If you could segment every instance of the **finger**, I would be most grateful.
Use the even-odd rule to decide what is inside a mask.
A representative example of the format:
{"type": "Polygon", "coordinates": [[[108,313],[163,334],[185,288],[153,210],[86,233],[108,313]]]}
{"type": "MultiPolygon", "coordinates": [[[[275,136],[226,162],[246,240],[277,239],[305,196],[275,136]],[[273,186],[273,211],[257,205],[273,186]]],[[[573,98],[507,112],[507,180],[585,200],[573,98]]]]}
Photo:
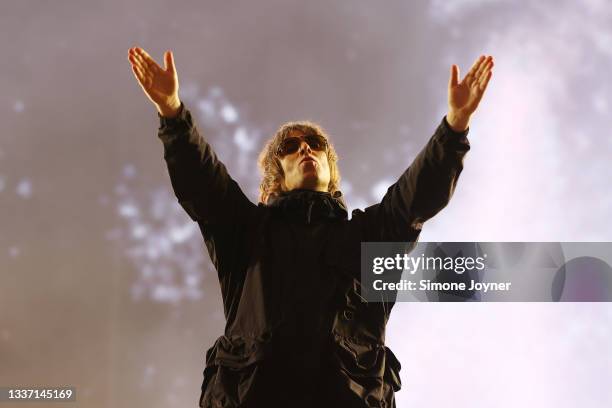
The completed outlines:
{"type": "Polygon", "coordinates": [[[145,75],[143,71],[138,67],[134,65],[132,65],[132,69],[136,77],[139,81],[139,82],[144,83],[145,79],[145,75]]]}
{"type": "Polygon", "coordinates": [[[143,62],[148,64],[147,60],[146,62],[145,59],[145,55],[148,55],[148,53],[141,48],[137,47],[135,49],[135,54],[138,59],[143,61],[143,62]]]}
{"type": "Polygon", "coordinates": [[[484,69],[480,71],[478,75],[476,80],[478,85],[485,80],[488,74],[492,70],[493,66],[493,62],[494,61],[490,60],[485,65],[484,69]]]}
{"type": "Polygon", "coordinates": [[[480,57],[476,59],[469,71],[468,73],[463,80],[464,81],[470,81],[470,83],[473,79],[475,74],[480,66],[480,64],[484,61],[485,57],[486,56],[482,55],[480,57]]]}
{"type": "Polygon", "coordinates": [[[481,77],[492,64],[492,58],[493,57],[489,56],[480,64],[480,66],[474,77],[479,81],[481,77]]]}
{"type": "Polygon", "coordinates": [[[137,56],[133,54],[132,53],[129,57],[129,61],[134,65],[138,67],[143,71],[145,71],[149,69],[144,65],[144,61],[137,56]]]}
{"type": "Polygon", "coordinates": [[[153,69],[152,65],[147,62],[143,56],[139,54],[135,54],[135,57],[134,57],[141,69],[148,71],[153,69]]]}
{"type": "Polygon", "coordinates": [[[170,51],[166,51],[164,56],[165,64],[165,70],[174,73],[176,72],[173,56],[172,52],[170,51]]]}
{"type": "Polygon", "coordinates": [[[143,88],[147,88],[145,86],[145,79],[143,74],[142,73],[136,66],[132,65],[132,70],[134,74],[134,75],[139,83],[143,88]]]}
{"type": "Polygon", "coordinates": [[[484,93],[492,76],[492,72],[493,71],[489,70],[485,77],[484,75],[484,80],[481,81],[479,85],[479,90],[480,88],[481,93],[484,93]]]}
{"type": "Polygon", "coordinates": [[[480,64],[484,58],[484,55],[482,55],[476,59],[468,72],[463,80],[471,80],[473,77],[480,64]]]}
{"type": "Polygon", "coordinates": [[[486,74],[486,72],[491,70],[492,67],[493,69],[493,57],[489,56],[486,60],[482,65],[482,66],[478,72],[478,77],[482,77],[481,76],[486,74]]]}
{"type": "Polygon", "coordinates": [[[140,48],[136,48],[138,54],[142,59],[149,67],[151,69],[157,68],[162,69],[147,52],[140,48]]]}
{"type": "Polygon", "coordinates": [[[451,72],[449,82],[449,87],[453,87],[458,85],[459,69],[457,65],[453,64],[451,67],[451,72]]]}

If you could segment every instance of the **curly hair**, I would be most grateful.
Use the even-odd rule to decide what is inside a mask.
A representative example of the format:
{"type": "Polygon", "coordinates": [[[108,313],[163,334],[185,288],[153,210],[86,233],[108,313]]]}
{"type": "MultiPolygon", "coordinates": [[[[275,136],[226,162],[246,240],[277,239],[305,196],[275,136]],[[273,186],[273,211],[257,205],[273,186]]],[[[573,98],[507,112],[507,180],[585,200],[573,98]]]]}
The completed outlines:
{"type": "Polygon", "coordinates": [[[292,121],[284,124],[279,128],[271,139],[266,144],[259,156],[258,164],[263,177],[260,186],[260,192],[259,201],[265,204],[270,197],[277,195],[282,191],[282,182],[284,177],[284,173],[279,159],[277,158],[276,153],[282,141],[289,136],[292,130],[298,130],[304,134],[309,133],[313,133],[321,136],[326,139],[328,144],[327,157],[330,173],[330,181],[328,186],[328,190],[332,195],[339,190],[340,182],[340,176],[337,163],[338,157],[333,146],[330,142],[327,133],[316,123],[309,121],[292,121]]]}

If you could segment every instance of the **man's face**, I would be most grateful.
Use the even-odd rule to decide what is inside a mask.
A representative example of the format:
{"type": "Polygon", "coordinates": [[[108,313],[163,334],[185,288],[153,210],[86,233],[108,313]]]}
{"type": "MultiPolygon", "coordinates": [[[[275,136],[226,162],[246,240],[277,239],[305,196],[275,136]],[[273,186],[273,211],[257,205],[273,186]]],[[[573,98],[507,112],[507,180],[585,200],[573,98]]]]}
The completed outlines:
{"type": "Polygon", "coordinates": [[[300,138],[297,151],[279,157],[284,174],[283,188],[286,192],[297,188],[314,190],[327,192],[330,180],[330,173],[326,149],[317,150],[310,147],[308,143],[304,140],[304,133],[294,128],[288,136],[300,138]]]}

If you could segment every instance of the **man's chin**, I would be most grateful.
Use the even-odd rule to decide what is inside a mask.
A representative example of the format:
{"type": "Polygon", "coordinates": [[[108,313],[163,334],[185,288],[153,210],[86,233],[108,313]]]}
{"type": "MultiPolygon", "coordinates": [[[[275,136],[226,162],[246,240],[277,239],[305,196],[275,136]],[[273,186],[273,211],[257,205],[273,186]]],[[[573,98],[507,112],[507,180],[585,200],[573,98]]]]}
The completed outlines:
{"type": "Polygon", "coordinates": [[[307,189],[316,190],[319,184],[319,181],[318,176],[315,172],[315,174],[305,174],[301,184],[300,188],[305,189],[307,189]]]}

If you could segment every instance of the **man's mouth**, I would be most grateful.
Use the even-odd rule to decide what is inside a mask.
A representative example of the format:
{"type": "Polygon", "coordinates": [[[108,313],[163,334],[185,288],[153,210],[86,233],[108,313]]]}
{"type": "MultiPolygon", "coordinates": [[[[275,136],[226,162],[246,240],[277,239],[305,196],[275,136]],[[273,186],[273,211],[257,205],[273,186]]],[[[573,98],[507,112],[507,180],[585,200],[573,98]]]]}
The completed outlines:
{"type": "Polygon", "coordinates": [[[302,163],[306,161],[313,161],[313,162],[315,161],[314,158],[310,157],[304,157],[306,158],[302,159],[300,163],[302,163]]]}

